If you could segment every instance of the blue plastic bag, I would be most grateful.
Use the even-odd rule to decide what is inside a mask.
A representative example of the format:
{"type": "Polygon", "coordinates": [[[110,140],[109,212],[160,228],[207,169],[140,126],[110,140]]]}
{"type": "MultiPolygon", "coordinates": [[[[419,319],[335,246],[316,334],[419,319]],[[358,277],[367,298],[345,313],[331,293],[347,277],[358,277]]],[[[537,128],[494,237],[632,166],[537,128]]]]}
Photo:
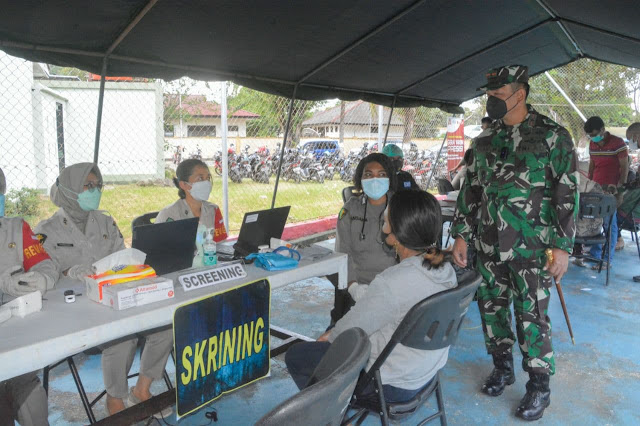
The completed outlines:
{"type": "Polygon", "coordinates": [[[247,256],[246,259],[255,259],[255,263],[257,266],[269,271],[276,271],[292,269],[297,267],[301,256],[298,251],[284,247],[280,247],[272,252],[266,253],[253,253],[247,256]],[[284,256],[278,252],[287,251],[293,256],[291,257],[284,256]]]}

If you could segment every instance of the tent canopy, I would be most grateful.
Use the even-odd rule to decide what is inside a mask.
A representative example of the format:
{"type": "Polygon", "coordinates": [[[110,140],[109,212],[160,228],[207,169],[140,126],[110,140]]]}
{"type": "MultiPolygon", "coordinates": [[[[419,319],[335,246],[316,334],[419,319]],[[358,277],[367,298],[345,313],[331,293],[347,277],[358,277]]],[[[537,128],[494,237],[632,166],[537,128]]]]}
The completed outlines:
{"type": "Polygon", "coordinates": [[[492,67],[515,63],[529,65],[530,76],[584,57],[640,68],[640,29],[637,3],[626,0],[488,0],[484,1],[442,0],[347,1],[343,0],[258,2],[242,0],[196,1],[103,0],[96,2],[73,0],[22,1],[0,0],[0,48],[10,54],[33,61],[76,67],[100,74],[107,55],[106,74],[110,76],[141,76],[171,80],[185,75],[202,80],[227,80],[262,91],[299,99],[317,100],[337,97],[344,100],[362,99],[379,104],[401,107],[424,105],[456,113],[459,104],[480,94],[476,89],[484,83],[484,73],[492,67]]]}

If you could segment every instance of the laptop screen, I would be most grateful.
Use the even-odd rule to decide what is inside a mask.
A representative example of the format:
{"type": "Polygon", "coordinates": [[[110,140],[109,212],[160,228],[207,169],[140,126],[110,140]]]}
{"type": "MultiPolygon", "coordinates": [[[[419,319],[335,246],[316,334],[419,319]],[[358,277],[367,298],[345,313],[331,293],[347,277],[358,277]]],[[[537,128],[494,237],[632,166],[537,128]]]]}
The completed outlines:
{"type": "Polygon", "coordinates": [[[195,241],[199,218],[191,218],[180,220],[133,227],[132,247],[140,250],[147,255],[145,263],[154,268],[158,275],[189,268],[192,266],[195,249],[195,241]]]}
{"type": "Polygon", "coordinates": [[[237,242],[235,246],[236,250],[240,255],[244,256],[250,253],[257,252],[259,245],[270,245],[270,238],[281,238],[288,216],[290,210],[290,206],[286,206],[265,210],[245,213],[237,242]]]}

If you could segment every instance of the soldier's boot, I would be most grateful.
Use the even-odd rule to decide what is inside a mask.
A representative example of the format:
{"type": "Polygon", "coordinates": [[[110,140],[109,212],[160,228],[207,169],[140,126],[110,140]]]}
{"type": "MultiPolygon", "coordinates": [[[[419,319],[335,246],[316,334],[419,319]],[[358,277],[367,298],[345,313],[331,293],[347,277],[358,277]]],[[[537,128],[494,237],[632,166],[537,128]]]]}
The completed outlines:
{"type": "Polygon", "coordinates": [[[527,383],[526,386],[527,391],[516,410],[516,416],[528,421],[536,420],[542,418],[544,411],[550,404],[550,393],[549,382],[550,376],[547,374],[543,374],[529,373],[530,379],[527,383]]]}
{"type": "Polygon", "coordinates": [[[492,354],[494,365],[494,369],[484,383],[482,387],[482,392],[491,396],[498,396],[502,394],[506,386],[515,383],[515,377],[513,363],[513,355],[509,352],[503,352],[505,353],[492,354]]]}

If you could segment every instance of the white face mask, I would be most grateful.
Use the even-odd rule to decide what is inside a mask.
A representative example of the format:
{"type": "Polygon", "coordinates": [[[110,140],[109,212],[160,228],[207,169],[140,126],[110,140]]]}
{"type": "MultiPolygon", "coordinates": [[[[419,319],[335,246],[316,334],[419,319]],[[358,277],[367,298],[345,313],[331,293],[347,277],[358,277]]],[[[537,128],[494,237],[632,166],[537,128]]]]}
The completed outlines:
{"type": "Polygon", "coordinates": [[[191,184],[191,189],[189,192],[194,199],[200,201],[205,201],[209,198],[212,188],[212,183],[209,181],[200,181],[191,184]]]}

